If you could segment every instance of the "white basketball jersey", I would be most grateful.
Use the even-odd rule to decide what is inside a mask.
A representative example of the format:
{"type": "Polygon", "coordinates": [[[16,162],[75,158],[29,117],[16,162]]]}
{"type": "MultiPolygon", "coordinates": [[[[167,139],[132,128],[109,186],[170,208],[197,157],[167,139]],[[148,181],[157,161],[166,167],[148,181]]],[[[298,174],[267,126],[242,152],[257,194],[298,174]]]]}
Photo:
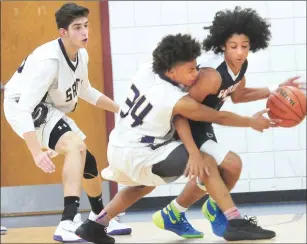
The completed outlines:
{"type": "Polygon", "coordinates": [[[153,73],[152,68],[152,63],[149,63],[140,68],[133,80],[129,91],[128,96],[120,106],[120,112],[117,116],[117,122],[114,129],[111,133],[109,143],[116,146],[125,147],[135,147],[144,145],[144,143],[159,143],[169,139],[173,136],[172,115],[173,109],[178,100],[187,94],[183,91],[171,81],[165,77],[153,73]]]}
{"type": "Polygon", "coordinates": [[[65,113],[73,111],[77,104],[80,91],[83,80],[88,80],[88,55],[85,49],[80,49],[78,52],[76,62],[72,62],[68,57],[62,42],[60,38],[41,45],[37,48],[26,58],[5,87],[5,98],[13,98],[18,100],[22,93],[26,89],[32,89],[31,93],[34,97],[38,93],[41,86],[40,82],[47,82],[45,77],[35,77],[35,74],[39,75],[37,71],[38,64],[43,61],[48,60],[53,63],[52,64],[57,66],[56,68],[50,67],[51,72],[55,72],[52,74],[52,80],[43,98],[43,102],[50,104],[65,113]],[[34,79],[37,84],[32,84],[34,79]]]}

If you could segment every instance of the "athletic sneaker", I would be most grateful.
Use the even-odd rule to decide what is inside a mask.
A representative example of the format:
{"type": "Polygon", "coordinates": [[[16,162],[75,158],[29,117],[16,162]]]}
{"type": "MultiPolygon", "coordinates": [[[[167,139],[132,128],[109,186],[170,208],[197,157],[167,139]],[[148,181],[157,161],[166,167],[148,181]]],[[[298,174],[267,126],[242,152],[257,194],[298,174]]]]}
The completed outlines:
{"type": "Polygon", "coordinates": [[[208,219],[211,225],[213,233],[218,236],[221,237],[223,237],[223,235],[226,229],[228,223],[227,219],[224,214],[214,201],[209,197],[202,207],[202,212],[204,215],[206,219],[208,219]]]}
{"type": "Polygon", "coordinates": [[[259,226],[257,224],[256,218],[254,217],[249,218],[245,215],[245,219],[233,219],[228,221],[228,224],[223,236],[225,240],[230,241],[252,240],[271,239],[275,237],[276,235],[274,231],[263,229],[259,226]]]}
{"type": "MultiPolygon", "coordinates": [[[[107,234],[112,235],[130,235],[132,231],[132,228],[125,224],[118,221],[118,217],[115,217],[110,221],[108,226],[107,227],[107,234]]],[[[95,213],[91,212],[89,216],[89,219],[93,221],[95,221],[97,217],[97,216],[95,213]]]]}
{"type": "Polygon", "coordinates": [[[82,224],[81,216],[78,212],[78,214],[76,214],[73,220],[74,221],[69,220],[65,220],[60,222],[55,231],[53,238],[53,240],[65,243],[76,242],[87,242],[83,240],[75,234],[75,230],[82,224]]]}
{"type": "Polygon", "coordinates": [[[158,211],[154,214],[152,218],[154,223],[158,228],[167,230],[173,232],[181,237],[186,238],[203,238],[203,233],[196,230],[195,230],[185,217],[185,213],[181,213],[177,210],[175,208],[171,203],[166,206],[163,210],[158,211]]]}
{"type": "Polygon", "coordinates": [[[114,244],[116,240],[112,237],[107,235],[106,226],[104,226],[94,221],[88,219],[76,229],[75,234],[81,239],[97,244],[114,244]]]}

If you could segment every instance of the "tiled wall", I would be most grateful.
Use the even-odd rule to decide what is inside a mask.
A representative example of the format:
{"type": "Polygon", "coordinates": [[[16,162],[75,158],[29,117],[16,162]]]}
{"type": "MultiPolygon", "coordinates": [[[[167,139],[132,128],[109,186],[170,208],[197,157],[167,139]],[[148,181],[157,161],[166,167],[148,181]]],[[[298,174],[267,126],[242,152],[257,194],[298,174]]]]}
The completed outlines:
{"type": "MultiPolygon", "coordinates": [[[[302,1],[258,1],[221,2],[195,1],[109,1],[110,19],[111,45],[114,87],[114,95],[117,102],[123,101],[126,97],[127,85],[141,63],[149,59],[158,41],[166,34],[189,33],[201,40],[207,35],[202,26],[210,24],[216,11],[222,8],[233,8],[237,4],[243,7],[251,7],[256,9],[261,16],[268,18],[272,26],[272,38],[270,47],[263,51],[249,55],[249,68],[247,74],[247,85],[251,87],[262,87],[271,84],[277,84],[294,75],[302,75],[305,80],[306,66],[306,2],[302,1]]],[[[230,149],[236,152],[242,157],[244,165],[241,177],[233,192],[250,192],[275,190],[306,189],[306,120],[300,125],[291,129],[278,128],[269,130],[261,134],[249,129],[231,128],[216,126],[216,132],[219,142],[228,145],[230,149]]],[[[227,101],[225,109],[241,114],[251,115],[255,112],[265,107],[265,100],[246,104],[233,104],[227,101]]],[[[182,179],[172,184],[159,187],[148,196],[164,196],[177,195],[183,187],[186,180],[182,179]]]]}

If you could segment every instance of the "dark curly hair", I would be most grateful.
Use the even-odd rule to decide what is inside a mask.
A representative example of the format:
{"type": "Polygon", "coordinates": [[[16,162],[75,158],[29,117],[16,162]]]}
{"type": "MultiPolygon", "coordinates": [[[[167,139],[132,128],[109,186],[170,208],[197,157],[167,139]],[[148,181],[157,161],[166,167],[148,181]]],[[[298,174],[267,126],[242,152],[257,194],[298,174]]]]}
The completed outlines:
{"type": "Polygon", "coordinates": [[[203,50],[207,51],[212,50],[216,54],[223,52],[222,48],[225,44],[228,39],[234,34],[244,34],[249,38],[250,42],[250,51],[255,52],[261,49],[264,49],[268,47],[271,38],[270,25],[266,20],[259,16],[257,12],[250,8],[246,8],[242,10],[237,5],[233,11],[227,10],[217,12],[212,23],[211,27],[204,27],[204,29],[209,29],[210,33],[203,42],[202,46],[203,50]]]}
{"type": "Polygon", "coordinates": [[[201,55],[201,44],[189,35],[187,34],[182,35],[181,33],[176,35],[168,35],[164,37],[153,52],[153,71],[156,73],[163,73],[168,71],[176,65],[180,63],[184,63],[189,62],[194,60],[201,55]]]}

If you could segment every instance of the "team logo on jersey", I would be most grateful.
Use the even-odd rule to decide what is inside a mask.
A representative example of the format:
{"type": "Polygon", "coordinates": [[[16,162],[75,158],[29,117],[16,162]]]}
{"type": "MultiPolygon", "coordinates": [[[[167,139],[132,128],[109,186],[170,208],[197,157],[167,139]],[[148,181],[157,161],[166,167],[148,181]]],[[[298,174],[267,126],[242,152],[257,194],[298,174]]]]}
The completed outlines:
{"type": "Polygon", "coordinates": [[[241,81],[237,83],[227,88],[228,89],[221,90],[218,96],[218,98],[219,98],[223,101],[225,101],[227,98],[232,92],[236,90],[236,89],[239,85],[241,81]]]}
{"type": "Polygon", "coordinates": [[[32,117],[34,124],[35,128],[39,128],[42,124],[46,123],[46,120],[48,112],[49,111],[47,105],[45,103],[41,103],[37,105],[32,113],[32,117]]]}

